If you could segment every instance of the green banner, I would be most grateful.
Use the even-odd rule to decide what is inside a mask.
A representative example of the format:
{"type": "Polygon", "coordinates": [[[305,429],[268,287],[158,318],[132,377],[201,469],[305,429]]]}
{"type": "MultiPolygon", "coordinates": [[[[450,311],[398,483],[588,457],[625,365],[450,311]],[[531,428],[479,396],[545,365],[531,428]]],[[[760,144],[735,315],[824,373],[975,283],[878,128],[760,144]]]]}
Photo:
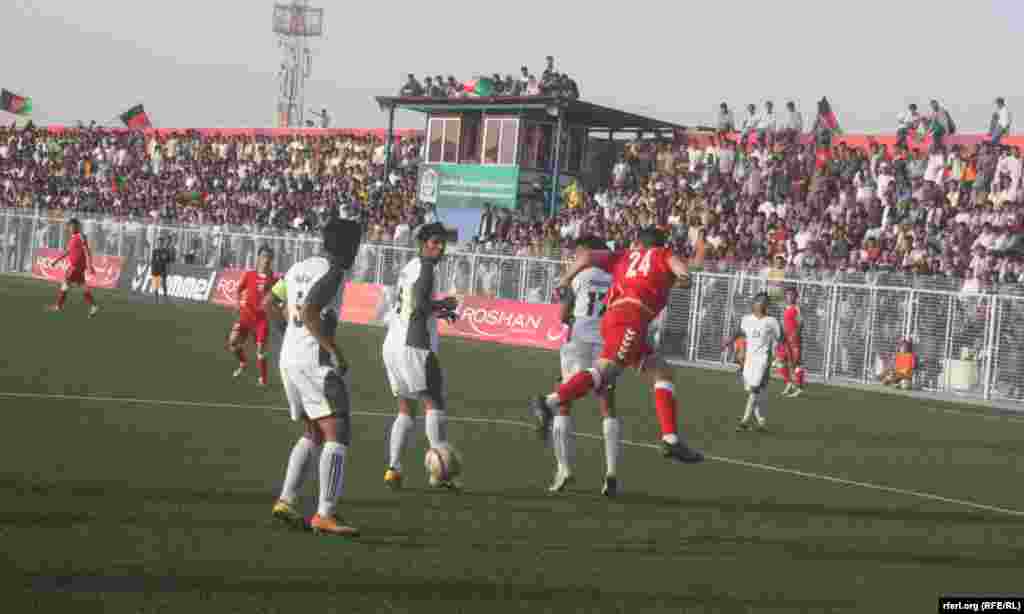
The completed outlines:
{"type": "Polygon", "coordinates": [[[519,168],[514,166],[458,165],[451,164],[421,164],[419,169],[418,190],[418,198],[422,202],[435,204],[439,208],[455,207],[466,208],[482,207],[486,203],[499,207],[512,209],[516,207],[519,183],[519,168]]]}

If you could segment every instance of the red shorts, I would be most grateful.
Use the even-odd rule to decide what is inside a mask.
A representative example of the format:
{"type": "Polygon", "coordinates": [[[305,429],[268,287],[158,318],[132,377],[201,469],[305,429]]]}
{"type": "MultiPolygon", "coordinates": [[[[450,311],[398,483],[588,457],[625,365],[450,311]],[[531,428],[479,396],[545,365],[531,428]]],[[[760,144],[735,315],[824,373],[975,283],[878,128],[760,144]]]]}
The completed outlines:
{"type": "Polygon", "coordinates": [[[270,330],[268,317],[258,318],[247,315],[242,315],[232,328],[232,334],[236,336],[239,343],[245,342],[250,334],[254,334],[256,343],[262,346],[268,339],[270,330]]]}
{"type": "Polygon", "coordinates": [[[638,305],[624,304],[609,310],[601,320],[601,334],[604,344],[600,358],[617,362],[625,367],[639,366],[654,352],[647,341],[650,319],[646,312],[638,305]]]}
{"type": "Polygon", "coordinates": [[[84,266],[82,267],[72,267],[68,269],[65,275],[64,282],[68,284],[84,285],[86,282],[85,274],[86,270],[84,266]]]}

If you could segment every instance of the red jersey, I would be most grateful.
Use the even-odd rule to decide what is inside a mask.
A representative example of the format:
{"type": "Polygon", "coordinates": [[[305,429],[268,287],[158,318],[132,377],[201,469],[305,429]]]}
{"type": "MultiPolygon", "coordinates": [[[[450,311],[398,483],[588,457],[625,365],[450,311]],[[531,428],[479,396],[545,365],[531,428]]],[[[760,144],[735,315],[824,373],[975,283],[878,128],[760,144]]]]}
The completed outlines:
{"type": "Polygon", "coordinates": [[[788,305],[784,312],[784,331],[787,336],[798,334],[800,329],[800,308],[796,305],[788,305]]]}
{"type": "Polygon", "coordinates": [[[241,316],[257,320],[265,319],[266,315],[262,305],[265,297],[281,277],[274,273],[264,274],[254,270],[245,272],[240,282],[239,291],[241,298],[241,316]]]}
{"type": "Polygon", "coordinates": [[[67,245],[67,251],[69,263],[71,269],[84,269],[86,265],[86,254],[85,247],[86,243],[85,239],[81,233],[73,233],[70,238],[67,245]]]}
{"type": "Polygon", "coordinates": [[[606,300],[608,305],[621,298],[630,298],[638,300],[652,311],[655,317],[666,306],[675,278],[670,265],[672,254],[669,248],[653,247],[618,251],[611,254],[609,259],[602,267],[613,275],[613,284],[606,300]]]}

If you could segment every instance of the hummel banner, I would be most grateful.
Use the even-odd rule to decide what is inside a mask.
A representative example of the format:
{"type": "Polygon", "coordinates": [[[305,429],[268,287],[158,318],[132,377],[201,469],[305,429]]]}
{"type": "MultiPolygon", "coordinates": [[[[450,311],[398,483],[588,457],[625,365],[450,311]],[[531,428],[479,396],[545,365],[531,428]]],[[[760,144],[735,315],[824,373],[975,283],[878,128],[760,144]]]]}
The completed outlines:
{"type": "MultiPolygon", "coordinates": [[[[167,287],[167,297],[188,301],[204,303],[209,301],[216,282],[217,270],[205,267],[186,265],[172,264],[164,281],[167,287]]],[[[133,293],[150,296],[154,294],[155,285],[149,264],[132,260],[122,273],[120,287],[133,293]]]]}

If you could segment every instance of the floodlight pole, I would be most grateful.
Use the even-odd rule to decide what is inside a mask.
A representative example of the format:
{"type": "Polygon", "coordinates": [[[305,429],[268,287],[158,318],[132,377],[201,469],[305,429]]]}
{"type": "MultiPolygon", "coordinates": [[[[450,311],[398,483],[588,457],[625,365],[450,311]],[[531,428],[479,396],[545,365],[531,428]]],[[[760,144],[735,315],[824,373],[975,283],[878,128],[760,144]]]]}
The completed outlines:
{"type": "Polygon", "coordinates": [[[305,89],[306,81],[311,75],[312,54],[307,40],[311,37],[318,37],[322,35],[322,9],[315,9],[308,6],[308,0],[294,0],[290,5],[276,4],[274,8],[275,21],[273,30],[278,36],[278,44],[282,52],[280,68],[278,75],[279,83],[277,108],[278,116],[277,122],[279,127],[300,127],[304,125],[305,105],[305,89]]]}

